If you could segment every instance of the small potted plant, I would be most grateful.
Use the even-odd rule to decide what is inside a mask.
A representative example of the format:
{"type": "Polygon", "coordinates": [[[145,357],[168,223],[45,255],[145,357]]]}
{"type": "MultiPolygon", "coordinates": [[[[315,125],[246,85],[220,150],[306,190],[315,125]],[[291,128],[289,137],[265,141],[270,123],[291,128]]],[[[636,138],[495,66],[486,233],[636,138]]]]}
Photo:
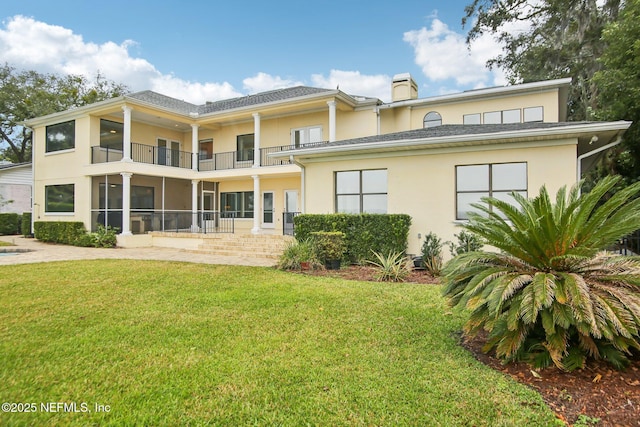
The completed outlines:
{"type": "Polygon", "coordinates": [[[327,269],[339,269],[346,247],[344,240],[345,234],[341,232],[328,232],[323,231],[311,233],[320,260],[324,262],[327,269]]]}

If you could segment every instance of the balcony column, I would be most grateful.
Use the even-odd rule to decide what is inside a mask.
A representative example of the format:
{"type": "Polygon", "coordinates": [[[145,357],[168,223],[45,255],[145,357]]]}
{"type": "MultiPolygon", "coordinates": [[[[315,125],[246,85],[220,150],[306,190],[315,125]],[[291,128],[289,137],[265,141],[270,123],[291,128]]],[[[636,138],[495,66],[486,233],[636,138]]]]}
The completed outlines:
{"type": "Polygon", "coordinates": [[[192,130],[192,170],[196,171],[198,170],[199,150],[199,142],[198,131],[199,125],[195,124],[191,124],[192,130]]]}
{"type": "Polygon", "coordinates": [[[260,127],[261,124],[260,119],[260,113],[253,113],[254,121],[254,162],[253,167],[260,167],[260,127]]]}
{"type": "Polygon", "coordinates": [[[329,108],[329,142],[332,142],[336,140],[336,101],[327,101],[329,108]]]}
{"type": "Polygon", "coordinates": [[[198,188],[199,180],[192,180],[192,221],[191,230],[196,233],[199,229],[198,222],[198,188]]]}
{"type": "Polygon", "coordinates": [[[127,162],[132,162],[131,151],[131,115],[132,109],[126,105],[122,107],[123,113],[123,156],[122,161],[127,162]]]}
{"type": "Polygon", "coordinates": [[[260,200],[261,202],[260,195],[260,177],[257,175],[253,175],[254,191],[253,227],[251,230],[252,234],[260,234],[260,223],[261,205],[260,200]]]}
{"type": "Polygon", "coordinates": [[[122,215],[122,226],[121,235],[131,235],[130,227],[131,215],[130,208],[131,210],[131,181],[132,173],[123,172],[121,173],[122,179],[122,187],[123,191],[122,198],[122,204],[123,208],[122,215]]]}

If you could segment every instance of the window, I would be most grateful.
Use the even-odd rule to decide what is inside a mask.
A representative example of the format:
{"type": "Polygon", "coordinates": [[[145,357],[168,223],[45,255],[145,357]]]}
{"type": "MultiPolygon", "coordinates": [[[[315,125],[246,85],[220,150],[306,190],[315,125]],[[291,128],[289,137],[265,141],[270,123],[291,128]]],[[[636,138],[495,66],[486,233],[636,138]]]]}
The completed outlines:
{"type": "Polygon", "coordinates": [[[322,126],[311,126],[309,127],[300,128],[296,129],[292,129],[292,147],[298,148],[302,145],[310,143],[322,142],[322,126]]]}
{"type": "Polygon", "coordinates": [[[102,119],[100,121],[100,147],[117,150],[123,150],[123,132],[124,128],[122,123],[115,122],[102,119]]]}
{"type": "Polygon", "coordinates": [[[199,159],[202,160],[211,159],[213,156],[213,140],[214,139],[210,138],[208,139],[200,140],[199,143],[199,159]]]}
{"type": "Polygon", "coordinates": [[[544,107],[540,106],[538,107],[534,107],[524,108],[524,122],[542,122],[543,120],[543,108],[544,107]]]}
{"type": "Polygon", "coordinates": [[[237,161],[252,161],[254,158],[254,134],[247,134],[243,135],[237,135],[237,161]]]}
{"type": "Polygon", "coordinates": [[[481,197],[492,196],[501,200],[508,201],[512,200],[510,192],[516,192],[527,197],[527,163],[517,163],[491,164],[456,166],[456,218],[460,220],[468,219],[468,212],[477,211],[471,204],[481,202],[481,197]]]}
{"type": "Polygon", "coordinates": [[[345,171],[335,172],[336,204],[336,212],[341,213],[387,213],[387,170],[382,169],[380,170],[345,171]]]}
{"type": "Polygon", "coordinates": [[[75,122],[74,120],[46,127],[46,152],[53,152],[75,148],[75,122]]]}
{"type": "Polygon", "coordinates": [[[502,116],[501,111],[496,111],[494,112],[487,112],[483,114],[483,120],[484,124],[498,124],[502,123],[502,116]]]}
{"type": "Polygon", "coordinates": [[[247,192],[231,192],[221,193],[221,209],[223,217],[248,218],[253,218],[254,202],[254,194],[251,190],[247,192]]]}
{"type": "Polygon", "coordinates": [[[74,213],[74,184],[66,184],[64,185],[55,185],[45,186],[45,212],[50,213],[74,213]]]}
{"type": "Polygon", "coordinates": [[[519,123],[521,122],[520,113],[520,109],[515,109],[511,110],[506,110],[502,111],[502,123],[519,123]]]}
{"type": "Polygon", "coordinates": [[[423,126],[424,128],[428,128],[442,125],[442,118],[440,114],[437,112],[433,111],[428,113],[424,116],[423,122],[423,126]]]}
{"type": "Polygon", "coordinates": [[[474,114],[469,114],[463,115],[463,124],[466,125],[473,125],[480,124],[481,122],[481,115],[478,113],[474,114]]]}

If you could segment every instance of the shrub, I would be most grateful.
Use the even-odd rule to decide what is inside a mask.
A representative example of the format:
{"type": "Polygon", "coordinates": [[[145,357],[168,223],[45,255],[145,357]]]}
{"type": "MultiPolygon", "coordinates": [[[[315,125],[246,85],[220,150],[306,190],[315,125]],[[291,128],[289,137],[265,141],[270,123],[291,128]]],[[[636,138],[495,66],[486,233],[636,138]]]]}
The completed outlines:
{"type": "Polygon", "coordinates": [[[454,234],[454,236],[457,240],[457,242],[449,242],[449,249],[452,257],[454,257],[464,253],[478,251],[482,249],[485,243],[479,236],[474,233],[463,230],[458,234],[454,234]]]}
{"type": "Polygon", "coordinates": [[[21,234],[26,237],[28,237],[32,236],[32,232],[31,227],[32,216],[31,212],[25,212],[22,214],[21,227],[21,234]]]}
{"type": "Polygon", "coordinates": [[[328,232],[320,231],[311,233],[311,241],[315,248],[319,259],[326,264],[331,261],[337,261],[342,260],[346,250],[345,239],[345,234],[341,232],[328,232]]]}
{"type": "Polygon", "coordinates": [[[277,267],[286,270],[301,270],[303,267],[303,263],[308,263],[310,269],[320,269],[323,267],[318,257],[316,249],[311,240],[299,241],[296,240],[287,244],[283,253],[280,257],[277,267]]]}
{"type": "Polygon", "coordinates": [[[82,222],[52,221],[39,221],[34,223],[35,238],[44,242],[59,243],[71,245],[75,245],[77,241],[87,234],[87,232],[82,222]]]}
{"type": "Polygon", "coordinates": [[[0,213],[0,235],[13,235],[20,234],[20,223],[21,225],[20,215],[16,213],[0,213]]]}
{"type": "Polygon", "coordinates": [[[106,227],[102,225],[98,225],[97,231],[91,234],[91,246],[102,248],[112,248],[116,246],[117,242],[117,238],[116,236],[118,229],[110,226],[106,227]]]}
{"type": "Polygon", "coordinates": [[[436,276],[440,274],[443,262],[442,253],[443,241],[434,233],[430,231],[425,237],[421,250],[421,256],[423,265],[432,275],[436,276]]]}
{"type": "Polygon", "coordinates": [[[303,240],[311,238],[311,233],[321,231],[337,231],[345,234],[346,251],[345,256],[346,260],[356,263],[361,263],[368,259],[373,260],[373,252],[385,253],[400,252],[405,252],[407,247],[409,228],[411,224],[411,216],[403,214],[305,214],[294,217],[296,239],[303,240]]]}
{"type": "Polygon", "coordinates": [[[374,252],[375,261],[366,261],[369,263],[377,267],[376,278],[379,281],[388,281],[397,282],[404,281],[411,271],[409,261],[402,252],[391,253],[386,256],[381,255],[380,253],[374,252]]]}
{"type": "Polygon", "coordinates": [[[486,239],[489,244],[502,252],[466,252],[452,259],[444,268],[444,294],[453,306],[466,307],[471,313],[465,327],[466,332],[473,335],[484,329],[489,334],[485,350],[495,350],[497,356],[507,361],[526,361],[539,368],[553,364],[561,369],[570,370],[583,367],[588,358],[604,360],[619,368],[627,365],[632,349],[640,350],[640,258],[617,256],[601,251],[623,236],[640,228],[640,182],[618,191],[604,202],[605,195],[619,182],[619,178],[607,177],[595,186],[590,193],[580,196],[580,187],[576,184],[568,194],[565,187],[559,190],[553,204],[545,187],[540,190],[539,196],[529,200],[514,192],[515,205],[490,197],[481,199],[487,204],[473,205],[482,212],[471,214],[465,229],[486,239]]]}

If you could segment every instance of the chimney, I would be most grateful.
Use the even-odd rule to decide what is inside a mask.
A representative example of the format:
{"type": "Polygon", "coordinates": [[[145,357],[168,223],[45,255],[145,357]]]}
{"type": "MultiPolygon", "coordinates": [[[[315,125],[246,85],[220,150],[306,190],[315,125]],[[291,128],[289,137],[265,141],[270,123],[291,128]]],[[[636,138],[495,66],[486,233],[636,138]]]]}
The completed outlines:
{"type": "Polygon", "coordinates": [[[408,100],[413,99],[417,99],[418,93],[417,85],[409,73],[403,73],[401,74],[394,75],[392,83],[392,101],[395,102],[408,100]]]}

